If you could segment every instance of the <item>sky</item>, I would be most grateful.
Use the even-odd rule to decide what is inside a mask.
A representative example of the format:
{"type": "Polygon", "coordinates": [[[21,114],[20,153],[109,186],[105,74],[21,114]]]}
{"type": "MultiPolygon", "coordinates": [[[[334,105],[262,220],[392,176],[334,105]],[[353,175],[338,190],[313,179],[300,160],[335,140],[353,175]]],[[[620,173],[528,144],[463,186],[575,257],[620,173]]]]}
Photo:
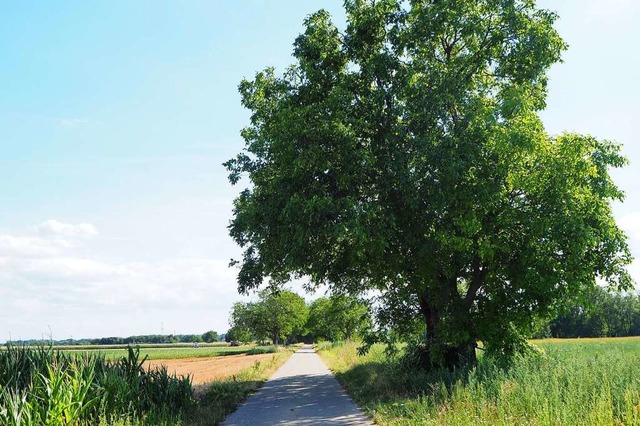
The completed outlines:
{"type": "MultiPolygon", "coordinates": [[[[233,200],[242,187],[229,185],[223,163],[244,147],[238,131],[248,123],[248,112],[242,108],[236,85],[269,65],[282,72],[291,62],[292,42],[302,30],[303,17],[322,7],[344,22],[341,0],[152,1],[121,1],[6,2],[0,15],[0,341],[46,337],[56,339],[167,333],[186,334],[227,330],[230,305],[243,299],[236,291],[235,270],[228,267],[229,260],[242,253],[227,234],[233,200]]],[[[620,142],[632,165],[614,172],[614,179],[627,194],[626,203],[614,205],[617,222],[627,231],[635,258],[640,256],[640,148],[635,137],[640,133],[640,58],[637,47],[640,40],[640,2],[633,0],[546,0],[538,3],[559,13],[558,30],[571,47],[550,73],[548,107],[541,115],[550,134],[574,131],[620,142]]],[[[640,283],[640,263],[633,264],[630,271],[640,283]]]]}

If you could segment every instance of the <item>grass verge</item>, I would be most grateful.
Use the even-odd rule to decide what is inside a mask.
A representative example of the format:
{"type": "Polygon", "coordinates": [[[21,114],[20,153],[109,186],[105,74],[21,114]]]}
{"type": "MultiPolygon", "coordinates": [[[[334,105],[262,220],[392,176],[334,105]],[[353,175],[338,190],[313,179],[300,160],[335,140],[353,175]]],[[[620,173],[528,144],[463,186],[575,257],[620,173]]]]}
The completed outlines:
{"type": "MultiPolygon", "coordinates": [[[[216,346],[200,347],[196,348],[192,347],[148,347],[140,348],[140,354],[150,360],[171,359],[198,358],[205,358],[229,355],[270,353],[274,351],[272,346],[265,346],[245,345],[236,347],[224,346],[226,347],[216,346]]],[[[127,348],[109,349],[96,349],[64,350],[65,353],[74,354],[91,354],[98,353],[105,358],[109,360],[118,359],[127,353],[127,348]]]]}
{"type": "MultiPolygon", "coordinates": [[[[588,342],[574,343],[552,342],[544,344],[545,353],[541,355],[517,358],[511,367],[502,370],[487,358],[481,358],[477,367],[467,372],[437,372],[409,371],[386,357],[382,346],[376,346],[365,356],[357,356],[357,344],[325,344],[318,347],[319,353],[351,396],[381,425],[516,425],[615,425],[640,426],[640,340],[636,350],[629,350],[629,341],[618,342],[612,339],[605,348],[591,349],[588,342]]],[[[602,345],[601,340],[592,344],[602,345]]]]}

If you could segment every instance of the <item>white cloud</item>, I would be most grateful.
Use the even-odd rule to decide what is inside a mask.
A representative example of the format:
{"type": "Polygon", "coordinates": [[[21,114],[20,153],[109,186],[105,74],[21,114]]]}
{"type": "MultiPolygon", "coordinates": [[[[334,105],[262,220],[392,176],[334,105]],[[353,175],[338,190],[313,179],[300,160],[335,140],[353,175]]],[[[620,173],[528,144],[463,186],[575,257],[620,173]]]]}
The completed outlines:
{"type": "Polygon", "coordinates": [[[37,226],[36,228],[39,234],[44,237],[50,237],[54,236],[65,238],[77,238],[90,237],[98,235],[98,231],[94,225],[88,223],[72,224],[68,224],[60,222],[54,219],[50,219],[37,226]]]}
{"type": "Polygon", "coordinates": [[[99,234],[94,225],[88,224],[71,225],[54,220],[49,220],[32,229],[30,235],[0,234],[0,300],[6,301],[0,311],[0,341],[12,337],[37,338],[50,324],[56,333],[87,337],[157,333],[157,324],[166,320],[168,332],[198,332],[216,328],[220,331],[226,330],[229,308],[238,297],[235,281],[235,270],[228,268],[228,260],[194,257],[169,259],[145,262],[118,261],[94,255],[97,250],[87,250],[87,244],[101,244],[103,240],[90,240],[85,238],[99,234]]]}
{"type": "Polygon", "coordinates": [[[632,241],[632,243],[640,243],[640,212],[633,212],[622,216],[617,221],[620,228],[624,230],[632,241]]]}
{"type": "Polygon", "coordinates": [[[0,258],[4,257],[42,257],[53,256],[59,253],[65,248],[70,246],[70,243],[64,240],[56,239],[46,239],[30,236],[22,236],[0,235],[0,258]]]}

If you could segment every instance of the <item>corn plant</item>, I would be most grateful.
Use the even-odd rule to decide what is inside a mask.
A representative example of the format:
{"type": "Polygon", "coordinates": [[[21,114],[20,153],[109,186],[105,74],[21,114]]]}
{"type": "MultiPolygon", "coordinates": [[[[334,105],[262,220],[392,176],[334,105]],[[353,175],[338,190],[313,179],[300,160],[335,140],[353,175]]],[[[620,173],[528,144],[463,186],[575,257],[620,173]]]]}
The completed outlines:
{"type": "Polygon", "coordinates": [[[126,356],[114,361],[107,361],[100,354],[87,354],[73,355],[55,350],[51,347],[10,347],[0,352],[0,424],[27,426],[33,425],[66,426],[71,425],[144,423],[146,419],[152,419],[153,423],[166,423],[169,419],[174,420],[193,408],[194,400],[190,377],[179,377],[169,374],[166,368],[151,369],[145,370],[143,366],[146,358],[140,358],[139,348],[128,347],[126,356]]]}

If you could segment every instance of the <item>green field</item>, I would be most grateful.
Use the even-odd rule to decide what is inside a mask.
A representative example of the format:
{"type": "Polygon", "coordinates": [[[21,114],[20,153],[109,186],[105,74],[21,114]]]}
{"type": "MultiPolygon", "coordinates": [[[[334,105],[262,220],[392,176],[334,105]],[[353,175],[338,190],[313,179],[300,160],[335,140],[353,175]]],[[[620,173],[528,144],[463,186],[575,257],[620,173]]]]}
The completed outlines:
{"type": "MultiPolygon", "coordinates": [[[[145,344],[147,345],[139,345],[141,358],[147,357],[149,360],[168,359],[177,359],[197,357],[210,357],[230,355],[247,354],[267,353],[275,351],[272,346],[264,346],[246,345],[234,347],[219,344],[201,345],[195,349],[192,345],[174,345],[172,346],[163,344],[157,345],[145,344]]],[[[104,345],[102,346],[57,346],[53,349],[72,354],[99,353],[109,360],[119,359],[127,354],[127,345],[104,345]]]]}
{"type": "Polygon", "coordinates": [[[638,353],[640,350],[640,336],[635,337],[609,338],[585,338],[563,339],[547,339],[533,340],[530,342],[544,349],[561,352],[569,352],[573,353],[578,352],[583,356],[591,355],[596,356],[609,352],[609,351],[627,353],[638,353]]]}
{"type": "MultiPolygon", "coordinates": [[[[174,348],[170,347],[148,347],[140,348],[140,353],[141,357],[147,356],[149,360],[166,359],[176,359],[196,357],[210,357],[251,353],[265,353],[271,351],[270,346],[261,346],[248,345],[244,346],[232,347],[228,346],[220,347],[181,347],[174,348]]],[[[65,349],[64,352],[75,353],[98,352],[103,355],[108,359],[116,359],[126,355],[127,348],[111,349],[101,349],[65,349]]]]}
{"type": "Polygon", "coordinates": [[[321,355],[353,398],[381,425],[607,425],[640,425],[640,338],[604,339],[553,339],[533,342],[543,349],[543,354],[517,358],[509,368],[501,368],[489,359],[481,357],[478,366],[470,372],[448,372],[429,373],[406,369],[396,360],[387,359],[382,346],[374,346],[366,356],[357,356],[357,344],[320,346],[321,355]]]}

